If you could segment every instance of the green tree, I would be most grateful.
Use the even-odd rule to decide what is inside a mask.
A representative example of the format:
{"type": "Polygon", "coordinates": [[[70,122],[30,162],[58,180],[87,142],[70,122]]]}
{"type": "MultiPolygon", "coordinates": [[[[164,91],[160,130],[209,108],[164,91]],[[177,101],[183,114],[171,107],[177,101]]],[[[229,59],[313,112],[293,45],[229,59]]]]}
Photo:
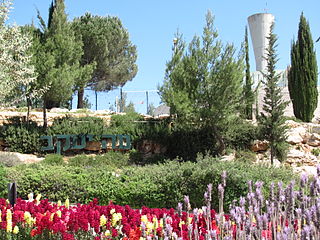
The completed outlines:
{"type": "Polygon", "coordinates": [[[31,103],[31,99],[41,96],[43,91],[35,89],[34,86],[36,79],[35,69],[33,65],[31,49],[32,45],[32,37],[20,27],[14,25],[12,26],[5,25],[5,22],[8,18],[9,11],[13,2],[9,0],[5,0],[0,3],[0,63],[0,105],[5,106],[27,102],[28,109],[27,120],[29,117],[29,112],[31,103]]]}
{"type": "Polygon", "coordinates": [[[231,127],[234,120],[238,118],[239,108],[241,100],[243,72],[244,68],[242,55],[235,57],[235,49],[233,45],[229,44],[223,45],[218,39],[218,34],[214,27],[212,14],[209,11],[206,16],[206,24],[203,30],[202,38],[195,36],[186,50],[181,34],[177,34],[172,58],[167,64],[164,83],[160,90],[161,100],[168,105],[172,114],[177,115],[177,122],[185,127],[196,129],[207,129],[212,132],[212,139],[216,139],[218,143],[216,147],[218,153],[223,154],[225,149],[224,133],[231,127]]]}
{"type": "Polygon", "coordinates": [[[245,65],[246,63],[245,72],[246,72],[245,76],[245,80],[244,93],[243,92],[244,98],[244,103],[245,101],[244,108],[244,115],[246,119],[252,119],[253,112],[254,94],[252,88],[253,83],[252,80],[250,73],[249,53],[249,48],[248,35],[247,26],[245,29],[245,39],[244,43],[245,57],[245,65]]]}
{"type": "Polygon", "coordinates": [[[82,48],[82,42],[77,39],[71,27],[71,25],[67,20],[67,16],[65,12],[65,7],[64,0],[54,0],[51,4],[49,11],[48,23],[46,24],[38,11],[38,16],[41,28],[36,30],[34,33],[34,38],[35,64],[38,75],[38,82],[39,86],[44,86],[48,89],[43,97],[44,117],[44,121],[46,126],[46,108],[58,107],[68,101],[72,95],[73,90],[76,80],[83,76],[90,76],[92,69],[90,65],[81,68],[79,63],[83,53],[82,48]]]}
{"type": "Polygon", "coordinates": [[[83,102],[84,88],[87,86],[96,91],[109,91],[119,86],[123,86],[126,82],[132,80],[135,76],[137,72],[137,65],[135,64],[137,57],[136,46],[131,43],[128,32],[123,26],[119,18],[107,16],[108,17],[93,16],[87,12],[85,15],[75,19],[73,22],[73,28],[77,34],[78,38],[82,39],[83,45],[83,54],[80,62],[82,66],[89,64],[96,64],[92,75],[88,78],[80,78],[77,83],[78,99],[78,108],[83,108],[83,102]]]}
{"type": "Polygon", "coordinates": [[[264,79],[264,87],[265,95],[263,99],[263,112],[261,112],[261,116],[258,118],[261,129],[262,136],[269,141],[269,145],[271,150],[271,165],[274,161],[274,157],[277,157],[281,161],[285,159],[287,146],[285,141],[286,139],[286,131],[287,127],[285,124],[284,111],[288,103],[282,100],[281,88],[278,86],[280,75],[276,73],[275,69],[277,61],[278,61],[276,51],[276,44],[277,38],[275,34],[273,33],[274,25],[271,26],[270,34],[267,38],[269,42],[266,52],[267,68],[266,73],[263,73],[264,79]]]}
{"type": "Polygon", "coordinates": [[[313,46],[313,42],[309,24],[306,19],[302,12],[300,19],[298,34],[298,38],[296,42],[293,41],[291,48],[291,67],[289,68],[288,79],[288,84],[290,96],[293,106],[294,114],[296,118],[300,119],[305,122],[311,122],[314,115],[314,112],[317,106],[318,98],[317,84],[318,78],[318,71],[316,58],[316,54],[313,46]]]}

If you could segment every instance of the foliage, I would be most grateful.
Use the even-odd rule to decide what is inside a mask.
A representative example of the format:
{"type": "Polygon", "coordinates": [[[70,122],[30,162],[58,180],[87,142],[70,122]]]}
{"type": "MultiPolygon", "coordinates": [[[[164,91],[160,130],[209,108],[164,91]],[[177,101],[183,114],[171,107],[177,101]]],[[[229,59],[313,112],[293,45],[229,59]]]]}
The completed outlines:
{"type": "Polygon", "coordinates": [[[299,119],[305,122],[311,122],[313,118],[315,109],[317,108],[318,98],[318,92],[317,88],[318,82],[318,70],[316,58],[316,54],[313,45],[313,41],[309,25],[302,12],[300,19],[297,41],[293,41],[291,48],[291,67],[289,68],[288,79],[288,84],[290,96],[293,105],[294,115],[299,119]]]}
{"type": "Polygon", "coordinates": [[[105,130],[105,124],[101,118],[93,117],[86,117],[76,118],[68,116],[65,117],[60,119],[55,119],[51,127],[48,128],[47,133],[48,135],[52,136],[60,134],[74,134],[78,135],[87,134],[100,135],[104,134],[105,130]]]}
{"type": "MultiPolygon", "coordinates": [[[[123,26],[119,18],[109,16],[105,17],[97,16],[93,16],[89,13],[86,13],[85,15],[75,19],[72,24],[78,38],[82,39],[82,45],[83,53],[81,60],[81,66],[84,66],[88,64],[95,64],[95,68],[91,77],[87,79],[80,78],[77,84],[78,96],[83,97],[83,91],[85,86],[88,85],[94,90],[99,91],[108,91],[114,89],[115,87],[122,86],[128,81],[133,79],[137,72],[137,66],[135,63],[137,58],[136,47],[129,39],[129,33],[123,26]]],[[[79,101],[78,104],[78,108],[83,107],[79,101]]]]}
{"type": "Polygon", "coordinates": [[[172,58],[167,64],[164,83],[160,90],[162,101],[167,104],[170,108],[171,113],[177,115],[177,123],[185,128],[197,130],[207,129],[217,141],[211,143],[216,145],[216,149],[222,155],[225,149],[224,134],[226,130],[235,120],[239,111],[241,99],[241,88],[243,76],[243,61],[242,56],[235,57],[235,48],[230,44],[223,45],[217,38],[218,36],[213,24],[213,17],[209,11],[206,17],[206,24],[203,30],[202,38],[195,36],[189,45],[187,51],[181,35],[177,35],[177,39],[172,58]]]}
{"type": "Polygon", "coordinates": [[[16,104],[21,101],[34,97],[38,93],[31,88],[36,78],[31,60],[30,48],[32,43],[29,35],[25,33],[16,25],[12,26],[5,25],[5,22],[8,18],[8,14],[12,4],[12,0],[5,0],[0,2],[0,47],[1,51],[0,58],[0,105],[7,105],[16,104]]]}
{"type": "Polygon", "coordinates": [[[46,155],[44,160],[41,162],[42,164],[53,165],[63,165],[64,163],[63,156],[59,154],[50,154],[46,155]]]}
{"type": "Polygon", "coordinates": [[[45,86],[47,90],[43,98],[45,107],[47,108],[58,107],[65,102],[69,100],[72,95],[74,83],[80,76],[89,75],[92,73],[92,67],[85,66],[81,68],[79,62],[83,53],[82,48],[82,43],[75,36],[70,24],[67,21],[67,16],[65,12],[65,7],[64,0],[53,0],[49,9],[48,23],[46,24],[38,11],[38,16],[40,24],[40,29],[34,29],[33,34],[33,40],[34,62],[38,76],[37,81],[39,86],[45,86]]]}
{"type": "Polygon", "coordinates": [[[237,150],[235,156],[237,161],[239,161],[251,164],[255,162],[257,158],[256,157],[256,153],[253,152],[248,150],[239,150],[238,152],[237,150]]]}
{"type": "Polygon", "coordinates": [[[19,118],[13,118],[8,122],[3,125],[2,130],[0,134],[1,138],[5,140],[5,141],[9,146],[10,151],[18,152],[23,153],[31,153],[40,152],[40,148],[41,146],[40,141],[40,137],[44,133],[42,128],[38,127],[36,122],[31,121],[28,123],[23,121],[19,118]]]}
{"type": "Polygon", "coordinates": [[[90,156],[84,155],[80,155],[73,157],[68,160],[68,164],[69,166],[80,167],[102,167],[115,168],[120,168],[129,165],[129,154],[122,154],[124,153],[110,151],[102,155],[90,156]]]}
{"type": "Polygon", "coordinates": [[[281,88],[278,85],[279,77],[276,73],[275,66],[278,60],[275,48],[277,39],[276,35],[273,33],[274,25],[271,26],[270,34],[268,38],[269,44],[266,50],[267,54],[266,61],[267,59],[267,68],[266,73],[263,73],[265,79],[264,86],[265,95],[263,101],[263,112],[261,112],[261,115],[258,120],[261,127],[261,133],[264,138],[269,141],[269,145],[271,149],[271,164],[273,164],[273,158],[276,157],[281,161],[283,161],[286,155],[286,151],[288,148],[285,142],[286,138],[286,131],[287,127],[285,124],[284,111],[287,103],[282,100],[281,88]]]}
{"type": "MultiPolygon", "coordinates": [[[[151,207],[174,207],[185,195],[189,195],[191,204],[195,207],[203,205],[203,200],[198,196],[201,196],[209,183],[213,183],[213,207],[217,209],[218,205],[218,198],[217,187],[220,181],[220,176],[224,169],[228,171],[227,189],[225,193],[225,206],[227,207],[234,200],[247,193],[246,183],[250,180],[255,181],[259,180],[264,181],[267,186],[271,182],[280,180],[286,183],[290,181],[294,176],[292,172],[281,168],[272,168],[265,166],[254,165],[240,162],[222,162],[207,156],[198,158],[199,161],[194,163],[173,161],[157,165],[150,165],[143,167],[133,166],[123,167],[115,169],[115,165],[108,166],[107,163],[100,166],[95,165],[93,158],[88,160],[71,160],[69,166],[35,164],[31,165],[21,165],[7,169],[7,176],[11,181],[15,180],[18,184],[18,195],[24,198],[31,192],[40,193],[51,200],[56,201],[69,197],[71,202],[87,203],[94,198],[98,198],[101,204],[106,204],[111,200],[117,204],[128,204],[134,208],[138,208],[144,205],[151,207]]],[[[119,156],[110,156],[120,160],[119,156]]],[[[96,158],[99,162],[104,160],[100,159],[96,158]]]]}
{"type": "Polygon", "coordinates": [[[320,154],[320,148],[315,148],[313,149],[312,149],[311,153],[316,156],[319,156],[320,154]]]}
{"type": "Polygon", "coordinates": [[[249,48],[248,35],[247,26],[245,29],[245,39],[244,43],[245,53],[245,65],[246,63],[245,72],[246,72],[245,77],[245,85],[243,91],[244,92],[243,95],[245,103],[244,110],[244,114],[246,119],[252,119],[253,112],[252,107],[253,109],[254,98],[254,94],[252,88],[253,82],[251,78],[250,72],[249,53],[249,48]]]}

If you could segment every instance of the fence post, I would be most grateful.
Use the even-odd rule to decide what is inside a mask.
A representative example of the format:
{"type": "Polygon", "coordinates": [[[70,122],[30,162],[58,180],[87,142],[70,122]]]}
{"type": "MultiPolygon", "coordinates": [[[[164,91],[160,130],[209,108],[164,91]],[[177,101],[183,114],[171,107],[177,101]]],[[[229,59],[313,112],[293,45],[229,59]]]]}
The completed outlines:
{"type": "Polygon", "coordinates": [[[14,207],[14,205],[16,202],[17,196],[17,192],[16,183],[14,182],[12,183],[8,183],[8,199],[12,207],[13,205],[14,207]]]}

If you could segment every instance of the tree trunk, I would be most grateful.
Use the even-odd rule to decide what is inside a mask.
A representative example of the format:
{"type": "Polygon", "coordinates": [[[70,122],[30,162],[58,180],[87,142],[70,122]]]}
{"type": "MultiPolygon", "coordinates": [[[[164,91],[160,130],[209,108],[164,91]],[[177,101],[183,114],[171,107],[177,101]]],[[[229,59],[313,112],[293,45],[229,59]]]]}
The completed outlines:
{"type": "Polygon", "coordinates": [[[274,148],[275,147],[271,146],[270,156],[271,162],[271,166],[273,166],[274,156],[274,148]]]}
{"type": "Polygon", "coordinates": [[[217,140],[219,145],[218,148],[218,154],[223,155],[225,154],[225,149],[226,147],[223,139],[221,135],[216,126],[213,126],[213,134],[214,136],[217,140]]]}
{"type": "Polygon", "coordinates": [[[28,96],[27,99],[27,116],[26,119],[28,125],[29,123],[30,114],[31,104],[31,100],[28,96]]]}
{"type": "Polygon", "coordinates": [[[78,98],[77,109],[82,108],[84,108],[84,89],[82,86],[78,91],[78,98]]]}
{"type": "Polygon", "coordinates": [[[46,107],[46,102],[44,99],[43,104],[43,128],[46,129],[47,129],[47,122],[46,107]]]}
{"type": "Polygon", "coordinates": [[[45,108],[47,109],[58,108],[60,107],[60,103],[55,101],[50,100],[46,100],[45,102],[44,100],[45,108]]]}

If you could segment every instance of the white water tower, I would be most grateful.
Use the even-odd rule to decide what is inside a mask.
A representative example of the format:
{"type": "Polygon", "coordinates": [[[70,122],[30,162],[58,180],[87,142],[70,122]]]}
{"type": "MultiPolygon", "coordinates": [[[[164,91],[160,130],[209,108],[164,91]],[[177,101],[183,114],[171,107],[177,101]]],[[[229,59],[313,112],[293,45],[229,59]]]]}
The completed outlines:
{"type": "Polygon", "coordinates": [[[265,72],[266,70],[267,62],[265,58],[266,56],[266,49],[268,46],[268,42],[269,42],[267,38],[269,36],[270,32],[270,28],[275,19],[273,15],[269,13],[258,13],[248,17],[249,28],[253,46],[255,58],[256,67],[256,71],[260,71],[265,72]]]}

